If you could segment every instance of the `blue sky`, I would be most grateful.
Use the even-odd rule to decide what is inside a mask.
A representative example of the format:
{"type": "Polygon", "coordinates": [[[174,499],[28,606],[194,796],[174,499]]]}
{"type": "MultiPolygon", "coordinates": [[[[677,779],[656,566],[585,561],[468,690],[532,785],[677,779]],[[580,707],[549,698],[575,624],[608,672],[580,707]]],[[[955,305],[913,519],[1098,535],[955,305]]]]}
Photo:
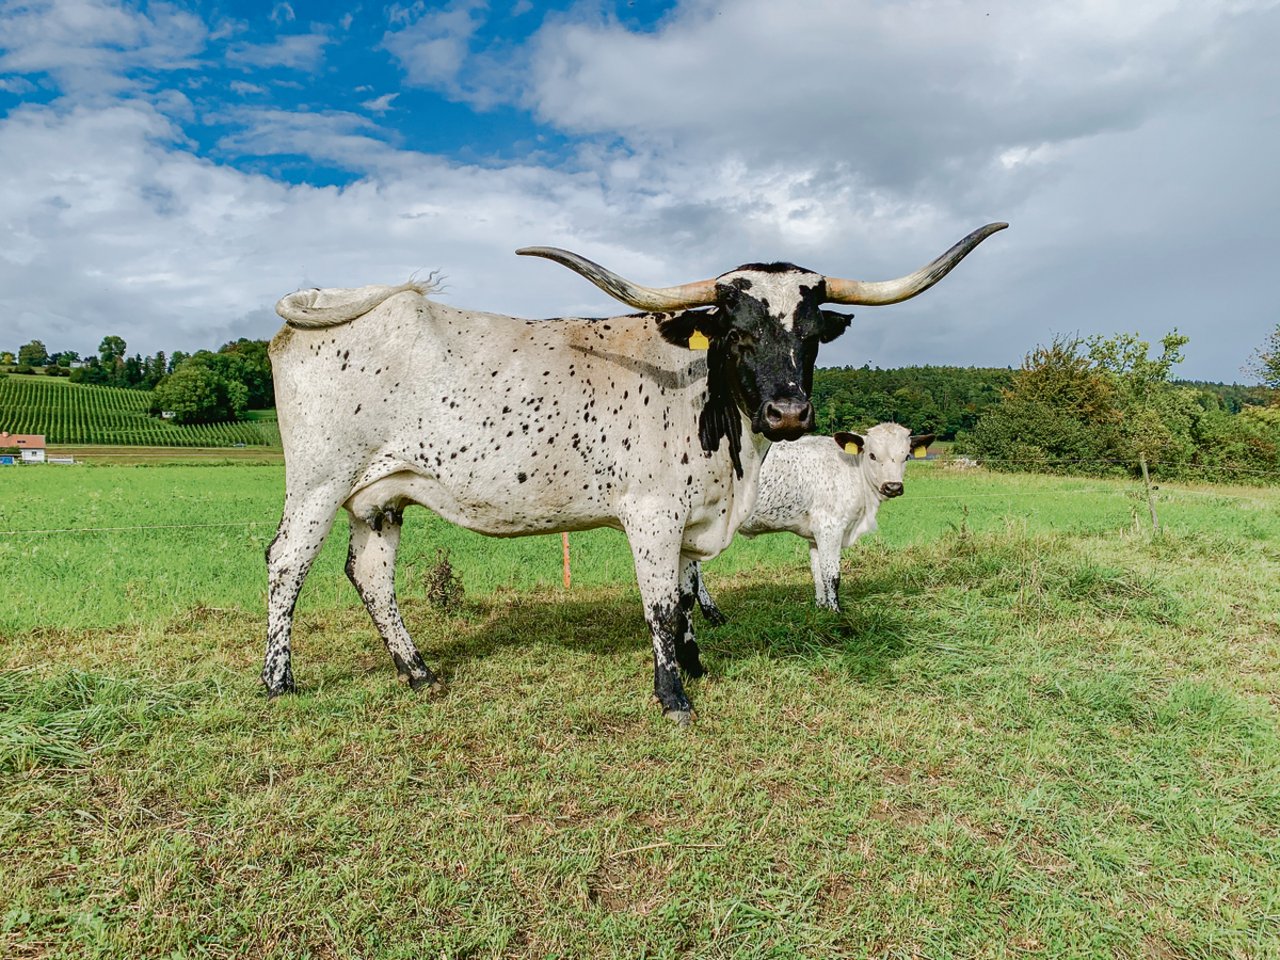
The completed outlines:
{"type": "Polygon", "coordinates": [[[116,3],[103,0],[0,2],[0,348],[38,337],[52,349],[92,350],[106,333],[124,335],[131,352],[199,348],[239,336],[269,337],[279,325],[272,303],[296,287],[398,282],[414,271],[443,271],[447,303],[532,317],[622,310],[569,271],[512,255],[523,244],[569,247],[643,283],[669,285],[715,275],[746,261],[789,260],[829,274],[878,280],[912,271],[982,222],[1011,222],[932,292],[906,304],[860,310],[848,334],[822,351],[820,364],[1017,364],[1032,347],[1058,334],[1136,331],[1153,341],[1175,326],[1191,336],[1183,376],[1231,380],[1278,321],[1268,268],[1280,241],[1280,108],[1277,104],[1280,8],[1274,0],[1066,0],[1052,5],[958,0],[734,0],[392,3],[116,3]]]}

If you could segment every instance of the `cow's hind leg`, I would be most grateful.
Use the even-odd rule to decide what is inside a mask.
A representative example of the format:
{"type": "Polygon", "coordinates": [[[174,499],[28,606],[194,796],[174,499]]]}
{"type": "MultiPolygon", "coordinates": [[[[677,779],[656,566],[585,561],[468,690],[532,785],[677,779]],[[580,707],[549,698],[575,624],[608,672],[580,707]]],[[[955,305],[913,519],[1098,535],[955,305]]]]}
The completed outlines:
{"type": "Polygon", "coordinates": [[[654,692],[661,705],[665,717],[684,726],[690,722],[693,708],[685,693],[678,668],[680,662],[676,644],[685,644],[688,627],[688,610],[682,607],[680,586],[682,526],[659,527],[653,518],[663,515],[662,509],[654,508],[647,511],[636,511],[641,520],[635,523],[624,523],[634,558],[638,584],[651,634],[654,662],[654,692]]]}
{"type": "Polygon", "coordinates": [[[703,616],[711,626],[721,626],[727,622],[727,618],[718,607],[706,586],[702,573],[700,563],[695,561],[693,565],[693,573],[694,589],[697,601],[703,616]]]}
{"type": "Polygon", "coordinates": [[[341,499],[327,488],[321,487],[304,496],[287,495],[283,515],[275,537],[266,552],[268,572],[268,628],[266,649],[261,679],[270,698],[293,690],[295,686],[291,668],[291,638],[294,608],[305,577],[329,533],[341,499]]]}
{"type": "Polygon", "coordinates": [[[700,660],[699,648],[693,630],[692,611],[700,578],[700,571],[698,561],[682,557],[680,573],[680,597],[679,606],[683,620],[683,630],[676,636],[675,649],[676,659],[681,669],[689,676],[695,678],[703,676],[706,672],[700,660]]]}
{"type": "Polygon", "coordinates": [[[398,511],[386,510],[368,520],[352,515],[350,521],[350,544],[345,571],[365,605],[400,675],[415,690],[425,687],[439,688],[439,681],[423,660],[409,634],[399,611],[395,590],[395,565],[403,517],[398,511]]]}

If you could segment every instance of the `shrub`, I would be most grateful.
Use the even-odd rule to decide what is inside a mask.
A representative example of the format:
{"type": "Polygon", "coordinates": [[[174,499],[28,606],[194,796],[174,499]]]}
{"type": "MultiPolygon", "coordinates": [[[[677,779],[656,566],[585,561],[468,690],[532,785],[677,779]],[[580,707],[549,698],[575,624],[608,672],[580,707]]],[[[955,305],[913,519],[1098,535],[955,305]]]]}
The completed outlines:
{"type": "Polygon", "coordinates": [[[426,598],[433,607],[447,613],[458,609],[463,601],[464,591],[461,580],[455,573],[449,560],[447,550],[437,549],[436,560],[425,576],[426,598]]]}

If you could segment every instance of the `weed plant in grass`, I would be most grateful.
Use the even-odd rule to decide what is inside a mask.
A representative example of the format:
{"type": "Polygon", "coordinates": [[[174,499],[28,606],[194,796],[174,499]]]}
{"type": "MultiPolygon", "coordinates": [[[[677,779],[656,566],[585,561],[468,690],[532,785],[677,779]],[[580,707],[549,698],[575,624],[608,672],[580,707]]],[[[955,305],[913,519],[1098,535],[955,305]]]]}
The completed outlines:
{"type": "MultiPolygon", "coordinates": [[[[425,656],[449,681],[443,696],[419,697],[400,684],[341,571],[341,531],[298,610],[299,694],[266,703],[256,682],[262,641],[261,554],[279,506],[280,472],[259,467],[82,471],[106,505],[188,522],[245,519],[264,509],[266,528],[226,540],[223,573],[193,563],[165,589],[151,584],[185,552],[217,553],[214,532],[123,541],[109,564],[107,534],[59,542],[65,561],[43,567],[44,587],[59,599],[8,621],[0,650],[0,850],[0,955],[22,957],[202,956],[415,958],[424,956],[603,957],[1272,957],[1280,945],[1280,595],[1275,502],[1162,490],[1163,538],[1135,530],[1125,485],[1043,478],[950,475],[913,465],[906,496],[882,512],[883,533],[846,554],[842,615],[815,610],[803,543],[783,535],[740,544],[707,568],[732,622],[699,631],[709,675],[690,686],[701,713],[690,731],[671,730],[645,696],[652,662],[622,537],[574,535],[575,589],[560,589],[558,537],[495,542],[411,518],[407,560],[425,572],[443,544],[466,591],[444,611],[428,603],[416,572],[405,577],[405,617],[425,656]],[[95,624],[80,618],[87,594],[129,570],[134,598],[95,624]]],[[[23,490],[31,509],[57,512],[75,488],[23,490]]],[[[4,555],[0,583],[21,573],[39,552],[4,555]]]]}

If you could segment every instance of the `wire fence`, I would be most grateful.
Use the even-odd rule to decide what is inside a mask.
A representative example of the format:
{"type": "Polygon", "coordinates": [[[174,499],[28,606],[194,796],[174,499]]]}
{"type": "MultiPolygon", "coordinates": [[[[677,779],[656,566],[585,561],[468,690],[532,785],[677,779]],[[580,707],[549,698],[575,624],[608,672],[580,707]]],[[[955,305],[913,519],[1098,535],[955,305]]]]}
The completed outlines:
{"type": "MultiPolygon", "coordinates": [[[[1065,500],[1079,497],[1082,493],[1131,499],[1144,495],[1139,484],[1130,485],[1114,478],[1108,485],[1059,491],[1031,490],[1006,490],[995,492],[960,491],[951,493],[908,494],[910,501],[965,501],[979,499],[1012,499],[1065,500]]],[[[261,527],[275,528],[279,521],[274,519],[247,519],[212,523],[190,523],[20,529],[0,530],[0,537],[15,537],[49,535],[82,535],[171,530],[226,529],[261,527]]],[[[1273,492],[1262,488],[1243,493],[1235,489],[1194,489],[1162,480],[1153,488],[1161,501],[1166,502],[1181,496],[1214,498],[1226,501],[1244,501],[1280,504],[1280,486],[1273,492]]],[[[1093,465],[1104,463],[1120,466],[1131,466],[1124,460],[1103,461],[1054,458],[1023,459],[1003,458],[984,458],[976,463],[977,470],[988,463],[1068,465],[1086,463],[1093,465]]],[[[1241,472],[1280,478],[1280,470],[1258,470],[1241,468],[1241,472]]],[[[1095,477],[1054,475],[1055,479],[1099,480],[1095,477]]],[[[955,464],[956,460],[934,460],[933,464],[955,464]]],[[[1222,468],[1200,465],[1203,470],[1218,470],[1222,468]]]]}

